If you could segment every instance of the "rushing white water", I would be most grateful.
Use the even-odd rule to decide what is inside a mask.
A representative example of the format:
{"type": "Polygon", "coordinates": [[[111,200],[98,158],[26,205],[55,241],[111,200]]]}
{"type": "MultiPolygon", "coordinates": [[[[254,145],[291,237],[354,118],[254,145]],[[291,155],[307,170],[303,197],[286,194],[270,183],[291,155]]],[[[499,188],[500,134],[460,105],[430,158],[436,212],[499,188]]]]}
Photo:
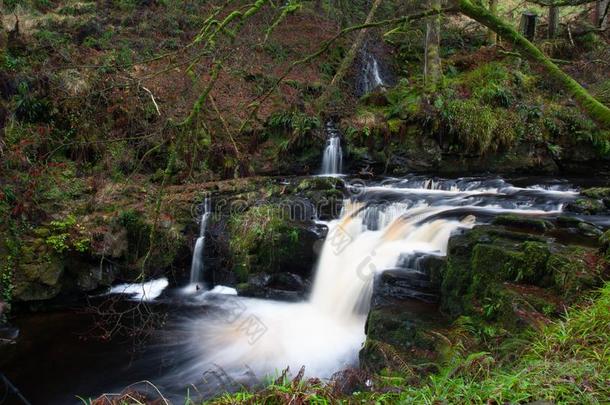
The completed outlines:
{"type": "Polygon", "coordinates": [[[362,51],[363,59],[362,84],[362,90],[363,94],[367,94],[379,88],[383,88],[385,86],[385,82],[382,78],[380,70],[379,63],[375,55],[365,50],[362,51]]]}
{"type": "Polygon", "coordinates": [[[327,144],[323,154],[322,165],[322,175],[336,175],[341,174],[343,162],[343,157],[339,133],[333,123],[330,122],[326,124],[327,144]]]}
{"type": "Polygon", "coordinates": [[[207,224],[211,210],[211,204],[209,198],[205,198],[204,202],[202,205],[203,211],[200,220],[200,227],[199,236],[196,241],[193,253],[191,266],[190,279],[190,284],[196,288],[201,288],[203,283],[204,261],[205,235],[207,224]]]}
{"type": "Polygon", "coordinates": [[[142,283],[136,283],[122,284],[112,287],[108,294],[125,294],[130,296],[130,299],[137,301],[152,301],[159,297],[163,291],[169,284],[167,278],[162,278],[142,283]]]}
{"type": "Polygon", "coordinates": [[[452,181],[422,179],[399,179],[372,187],[363,187],[357,195],[345,202],[341,217],[327,223],[329,230],[320,255],[310,299],[301,303],[287,303],[228,296],[220,297],[209,303],[215,306],[213,313],[188,320],[182,324],[183,332],[190,337],[180,353],[186,358],[173,378],[184,381],[214,367],[221,367],[223,372],[235,379],[278,374],[288,366],[293,373],[305,365],[306,375],[325,378],[342,369],[358,365],[358,353],[365,338],[364,329],[376,275],[407,263],[416,277],[425,277],[424,272],[418,272],[420,259],[425,255],[446,256],[449,237],[461,229],[467,229],[498,214],[515,212],[533,215],[546,215],[559,212],[563,203],[574,198],[573,190],[546,189],[542,187],[518,188],[499,180],[480,181],[471,179],[452,181]]]}

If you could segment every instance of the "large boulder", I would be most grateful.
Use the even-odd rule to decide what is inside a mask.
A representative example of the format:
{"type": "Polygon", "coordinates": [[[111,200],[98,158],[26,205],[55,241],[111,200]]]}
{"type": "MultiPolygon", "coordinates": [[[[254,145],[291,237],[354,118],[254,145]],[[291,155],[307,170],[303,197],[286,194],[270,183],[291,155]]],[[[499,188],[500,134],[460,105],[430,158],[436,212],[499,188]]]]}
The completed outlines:
{"type": "Polygon", "coordinates": [[[383,369],[387,369],[391,371],[411,371],[415,367],[419,371],[424,372],[428,371],[428,365],[435,361],[438,355],[439,341],[436,334],[447,327],[447,321],[438,311],[436,306],[424,303],[418,300],[409,298],[388,300],[385,296],[382,300],[373,293],[373,300],[374,304],[369,312],[366,323],[365,330],[367,337],[364,345],[359,354],[360,366],[366,370],[376,373],[383,369]]]}
{"type": "Polygon", "coordinates": [[[587,215],[608,215],[610,212],[610,188],[602,187],[583,189],[580,197],[566,206],[566,211],[587,215]]]}
{"type": "Polygon", "coordinates": [[[555,237],[516,232],[494,225],[478,227],[451,238],[449,243],[447,264],[441,275],[441,309],[452,317],[463,315],[479,316],[489,321],[499,322],[510,328],[524,326],[539,312],[545,312],[558,301],[567,302],[578,300],[581,292],[600,284],[606,272],[606,266],[595,247],[557,244],[555,237]],[[537,296],[520,294],[525,290],[541,292],[537,296]]]}
{"type": "Polygon", "coordinates": [[[308,229],[290,218],[290,214],[284,207],[274,204],[265,204],[253,207],[242,213],[233,215],[228,221],[229,243],[229,248],[233,263],[233,269],[240,281],[247,281],[249,275],[262,272],[273,273],[289,270],[293,272],[308,275],[311,271],[311,265],[314,261],[313,243],[315,238],[308,229]]]}
{"type": "Polygon", "coordinates": [[[243,296],[293,302],[305,300],[306,296],[309,291],[311,284],[308,280],[302,278],[299,275],[287,272],[273,274],[259,273],[250,275],[247,283],[242,283],[237,285],[237,290],[239,295],[243,296]]]}
{"type": "Polygon", "coordinates": [[[58,295],[62,288],[62,277],[64,274],[64,264],[60,257],[54,252],[40,239],[35,239],[21,249],[21,255],[17,269],[14,271],[12,297],[16,301],[36,301],[50,299],[58,295]]]}
{"type": "MultiPolygon", "coordinates": [[[[207,223],[205,255],[205,280],[210,285],[218,284],[240,286],[240,291],[245,295],[264,295],[268,292],[255,293],[251,281],[251,276],[259,274],[270,274],[291,273],[310,281],[319,250],[320,241],[325,235],[327,228],[316,222],[317,218],[328,219],[338,216],[343,199],[344,184],[341,179],[326,177],[279,178],[255,178],[248,182],[226,181],[210,184],[205,193],[201,193],[195,205],[206,197],[210,197],[212,213],[207,223]]],[[[196,223],[197,215],[190,215],[191,225],[185,228],[194,240],[198,234],[196,223]]]]}

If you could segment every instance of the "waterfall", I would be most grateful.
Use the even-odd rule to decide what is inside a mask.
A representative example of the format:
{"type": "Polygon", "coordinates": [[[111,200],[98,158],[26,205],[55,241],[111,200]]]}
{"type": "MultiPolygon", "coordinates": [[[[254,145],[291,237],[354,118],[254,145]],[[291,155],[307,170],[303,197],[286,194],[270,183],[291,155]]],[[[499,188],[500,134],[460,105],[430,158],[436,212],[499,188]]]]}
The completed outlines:
{"type": "Polygon", "coordinates": [[[344,319],[367,314],[369,307],[375,275],[384,270],[394,268],[403,255],[416,253],[445,254],[450,234],[459,228],[471,228],[474,223],[473,217],[468,215],[460,219],[438,219],[426,222],[425,219],[442,212],[442,208],[423,206],[408,208],[402,204],[392,204],[382,209],[378,216],[380,222],[374,226],[380,230],[370,230],[363,221],[378,207],[360,208],[348,201],[345,206],[353,208],[345,211],[341,220],[331,222],[329,233],[321,254],[310,303],[321,311],[339,319],[344,319]],[[388,215],[393,215],[393,219],[388,222],[388,215]]]}
{"type": "Polygon", "coordinates": [[[190,277],[190,284],[195,286],[200,287],[203,282],[204,262],[205,235],[207,224],[211,210],[211,204],[209,198],[206,197],[203,204],[201,206],[203,210],[200,219],[200,223],[199,236],[196,241],[193,253],[190,277]]]}
{"type": "Polygon", "coordinates": [[[334,175],[341,174],[343,159],[339,133],[335,126],[331,121],[326,124],[327,141],[327,145],[324,151],[322,162],[322,175],[334,175]]]}
{"type": "Polygon", "coordinates": [[[362,95],[367,94],[381,87],[382,88],[386,85],[382,78],[380,70],[379,63],[375,55],[371,53],[365,49],[362,51],[363,59],[362,76],[361,80],[362,82],[361,89],[362,95]]]}
{"type": "Polygon", "coordinates": [[[181,374],[172,374],[172,378],[182,383],[200,375],[201,371],[220,366],[231,378],[242,379],[246,373],[260,377],[289,368],[294,373],[304,365],[306,376],[325,378],[342,369],[358,365],[358,353],[365,339],[364,329],[372,295],[375,277],[385,271],[408,266],[419,283],[425,283],[425,273],[419,270],[418,263],[423,256],[446,256],[449,238],[453,233],[488,221],[496,215],[505,213],[535,215],[558,214],[563,204],[576,198],[576,193],[570,190],[529,187],[514,187],[500,179],[466,179],[448,180],[411,177],[404,179],[388,179],[374,185],[360,188],[360,192],[344,202],[342,216],[328,223],[328,232],[320,254],[310,298],[302,303],[289,303],[239,297],[225,297],[214,301],[216,316],[199,316],[182,323],[191,338],[186,341],[187,348],[181,349],[185,357],[181,374]]]}

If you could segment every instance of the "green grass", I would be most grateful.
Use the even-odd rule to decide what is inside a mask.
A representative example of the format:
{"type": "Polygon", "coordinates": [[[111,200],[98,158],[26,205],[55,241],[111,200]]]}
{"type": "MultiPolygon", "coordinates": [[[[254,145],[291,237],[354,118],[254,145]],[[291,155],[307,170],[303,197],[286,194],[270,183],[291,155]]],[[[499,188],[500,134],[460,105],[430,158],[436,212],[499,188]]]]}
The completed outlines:
{"type": "Polygon", "coordinates": [[[413,404],[458,403],[482,404],[491,403],[527,403],[539,400],[552,401],[557,404],[592,404],[605,403],[610,396],[610,282],[596,296],[580,306],[570,309],[561,320],[531,334],[522,353],[513,363],[503,364],[487,352],[468,353],[459,346],[453,348],[452,352],[439,372],[414,383],[412,376],[375,376],[374,387],[379,388],[378,392],[356,392],[350,396],[340,395],[329,385],[323,385],[318,382],[286,381],[273,384],[258,393],[244,392],[223,396],[206,403],[213,404],[258,403],[279,404],[289,400],[323,404],[330,403],[390,403],[413,404]]]}

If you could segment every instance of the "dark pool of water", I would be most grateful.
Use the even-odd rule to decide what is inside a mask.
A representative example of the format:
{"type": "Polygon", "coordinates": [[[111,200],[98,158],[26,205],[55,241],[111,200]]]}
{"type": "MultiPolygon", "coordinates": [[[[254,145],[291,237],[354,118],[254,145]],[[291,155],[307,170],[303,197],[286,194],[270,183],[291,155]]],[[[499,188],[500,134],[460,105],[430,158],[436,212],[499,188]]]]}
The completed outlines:
{"type": "MultiPolygon", "coordinates": [[[[77,395],[86,398],[98,394],[105,389],[118,389],[122,381],[126,385],[136,380],[142,373],[133,366],[134,362],[141,354],[135,341],[125,336],[119,336],[111,341],[95,337],[101,333],[95,330],[95,318],[81,309],[46,313],[29,314],[20,316],[14,322],[20,330],[20,336],[10,353],[10,362],[1,369],[11,381],[32,404],[64,404],[81,403],[77,395]]],[[[19,403],[14,396],[6,403],[19,403]]]]}

